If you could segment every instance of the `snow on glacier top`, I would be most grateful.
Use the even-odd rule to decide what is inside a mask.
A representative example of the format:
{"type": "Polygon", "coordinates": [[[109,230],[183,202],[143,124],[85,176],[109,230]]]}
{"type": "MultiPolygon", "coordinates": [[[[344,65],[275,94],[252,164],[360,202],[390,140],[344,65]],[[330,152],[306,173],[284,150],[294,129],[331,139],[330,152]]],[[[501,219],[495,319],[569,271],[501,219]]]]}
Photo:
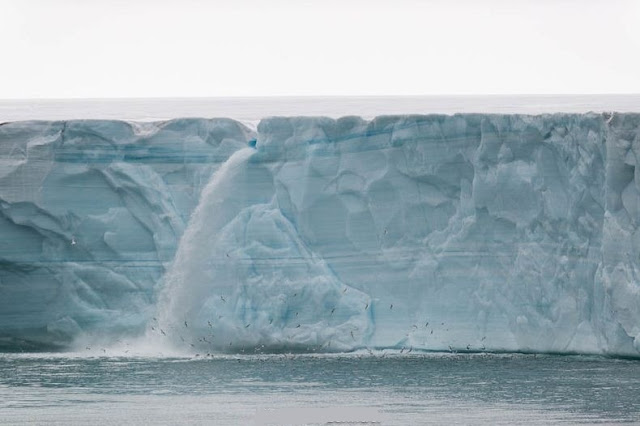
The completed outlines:
{"type": "Polygon", "coordinates": [[[72,99],[14,100],[0,100],[0,122],[32,120],[107,119],[116,119],[136,121],[151,121],[185,117],[226,117],[242,121],[254,127],[260,119],[270,116],[326,116],[335,118],[350,115],[356,115],[369,119],[379,115],[479,113],[520,114],[536,114],[560,112],[576,113],[612,111],[623,112],[640,112],[640,95],[617,94],[613,95],[503,95],[425,96],[315,97],[231,97],[209,98],[72,99]]]}

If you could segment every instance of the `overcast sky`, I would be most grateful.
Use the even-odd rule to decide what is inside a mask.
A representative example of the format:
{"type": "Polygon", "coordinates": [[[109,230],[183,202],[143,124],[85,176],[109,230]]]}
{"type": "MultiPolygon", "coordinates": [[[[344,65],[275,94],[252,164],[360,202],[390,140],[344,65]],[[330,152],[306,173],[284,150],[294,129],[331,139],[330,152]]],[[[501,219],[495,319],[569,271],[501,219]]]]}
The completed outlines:
{"type": "Polygon", "coordinates": [[[261,1],[255,0],[55,0],[0,0],[0,98],[255,96],[286,95],[384,95],[574,93],[640,93],[640,0],[425,0],[320,0],[316,1],[294,0],[261,1]]]}

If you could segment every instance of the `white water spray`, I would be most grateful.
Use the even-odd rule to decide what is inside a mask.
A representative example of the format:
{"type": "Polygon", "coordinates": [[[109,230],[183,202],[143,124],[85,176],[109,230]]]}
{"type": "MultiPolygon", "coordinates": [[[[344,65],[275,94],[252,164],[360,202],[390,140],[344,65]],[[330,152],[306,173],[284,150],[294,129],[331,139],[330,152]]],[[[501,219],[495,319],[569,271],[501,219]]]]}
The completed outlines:
{"type": "Polygon", "coordinates": [[[229,220],[236,216],[242,205],[241,195],[234,193],[233,178],[244,170],[243,166],[255,151],[251,148],[244,148],[234,153],[212,176],[202,193],[198,204],[181,239],[172,265],[166,275],[164,285],[157,304],[156,326],[155,335],[164,331],[173,342],[180,340],[181,326],[187,324],[184,328],[188,329],[188,321],[193,313],[189,311],[192,301],[205,296],[212,286],[211,277],[205,272],[209,271],[218,232],[229,220]]]}

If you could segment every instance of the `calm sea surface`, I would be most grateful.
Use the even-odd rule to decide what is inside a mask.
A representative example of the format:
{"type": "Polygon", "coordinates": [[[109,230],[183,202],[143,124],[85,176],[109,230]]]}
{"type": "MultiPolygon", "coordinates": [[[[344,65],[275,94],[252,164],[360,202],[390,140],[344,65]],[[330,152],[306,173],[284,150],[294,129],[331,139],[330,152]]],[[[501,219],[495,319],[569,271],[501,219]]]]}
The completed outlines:
{"type": "Polygon", "coordinates": [[[640,423],[640,362],[596,357],[509,355],[439,355],[335,356],[255,356],[203,358],[159,358],[85,357],[57,354],[0,354],[0,424],[217,424],[377,424],[400,425],[423,424],[608,424],[621,422],[640,423]]]}

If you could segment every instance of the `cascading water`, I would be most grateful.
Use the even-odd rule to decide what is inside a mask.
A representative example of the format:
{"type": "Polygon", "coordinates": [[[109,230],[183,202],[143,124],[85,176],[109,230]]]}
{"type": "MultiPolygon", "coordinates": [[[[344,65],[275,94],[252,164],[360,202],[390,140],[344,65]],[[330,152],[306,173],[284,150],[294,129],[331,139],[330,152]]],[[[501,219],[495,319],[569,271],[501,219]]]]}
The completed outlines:
{"type": "Polygon", "coordinates": [[[182,238],[159,299],[153,335],[160,335],[178,349],[208,351],[346,350],[358,345],[370,332],[369,311],[363,310],[371,301],[364,293],[348,288],[337,280],[323,261],[315,256],[304,246],[290,222],[281,214],[274,200],[270,200],[273,190],[258,191],[265,199],[259,201],[260,195],[238,191],[238,182],[261,182],[266,186],[272,185],[267,177],[259,180],[260,166],[249,165],[255,149],[245,148],[233,154],[213,176],[205,188],[182,238]]]}
{"type": "Polygon", "coordinates": [[[241,172],[241,169],[255,151],[250,148],[244,148],[234,153],[213,175],[203,191],[199,202],[180,241],[173,264],[165,276],[164,285],[159,298],[157,311],[158,331],[171,330],[171,339],[175,342],[175,334],[189,336],[188,324],[197,314],[200,303],[214,291],[221,291],[232,283],[215,283],[211,265],[222,265],[222,259],[215,257],[218,231],[237,214],[241,204],[233,192],[232,177],[241,172]],[[221,208],[222,204],[229,206],[224,209],[221,208]]]}

